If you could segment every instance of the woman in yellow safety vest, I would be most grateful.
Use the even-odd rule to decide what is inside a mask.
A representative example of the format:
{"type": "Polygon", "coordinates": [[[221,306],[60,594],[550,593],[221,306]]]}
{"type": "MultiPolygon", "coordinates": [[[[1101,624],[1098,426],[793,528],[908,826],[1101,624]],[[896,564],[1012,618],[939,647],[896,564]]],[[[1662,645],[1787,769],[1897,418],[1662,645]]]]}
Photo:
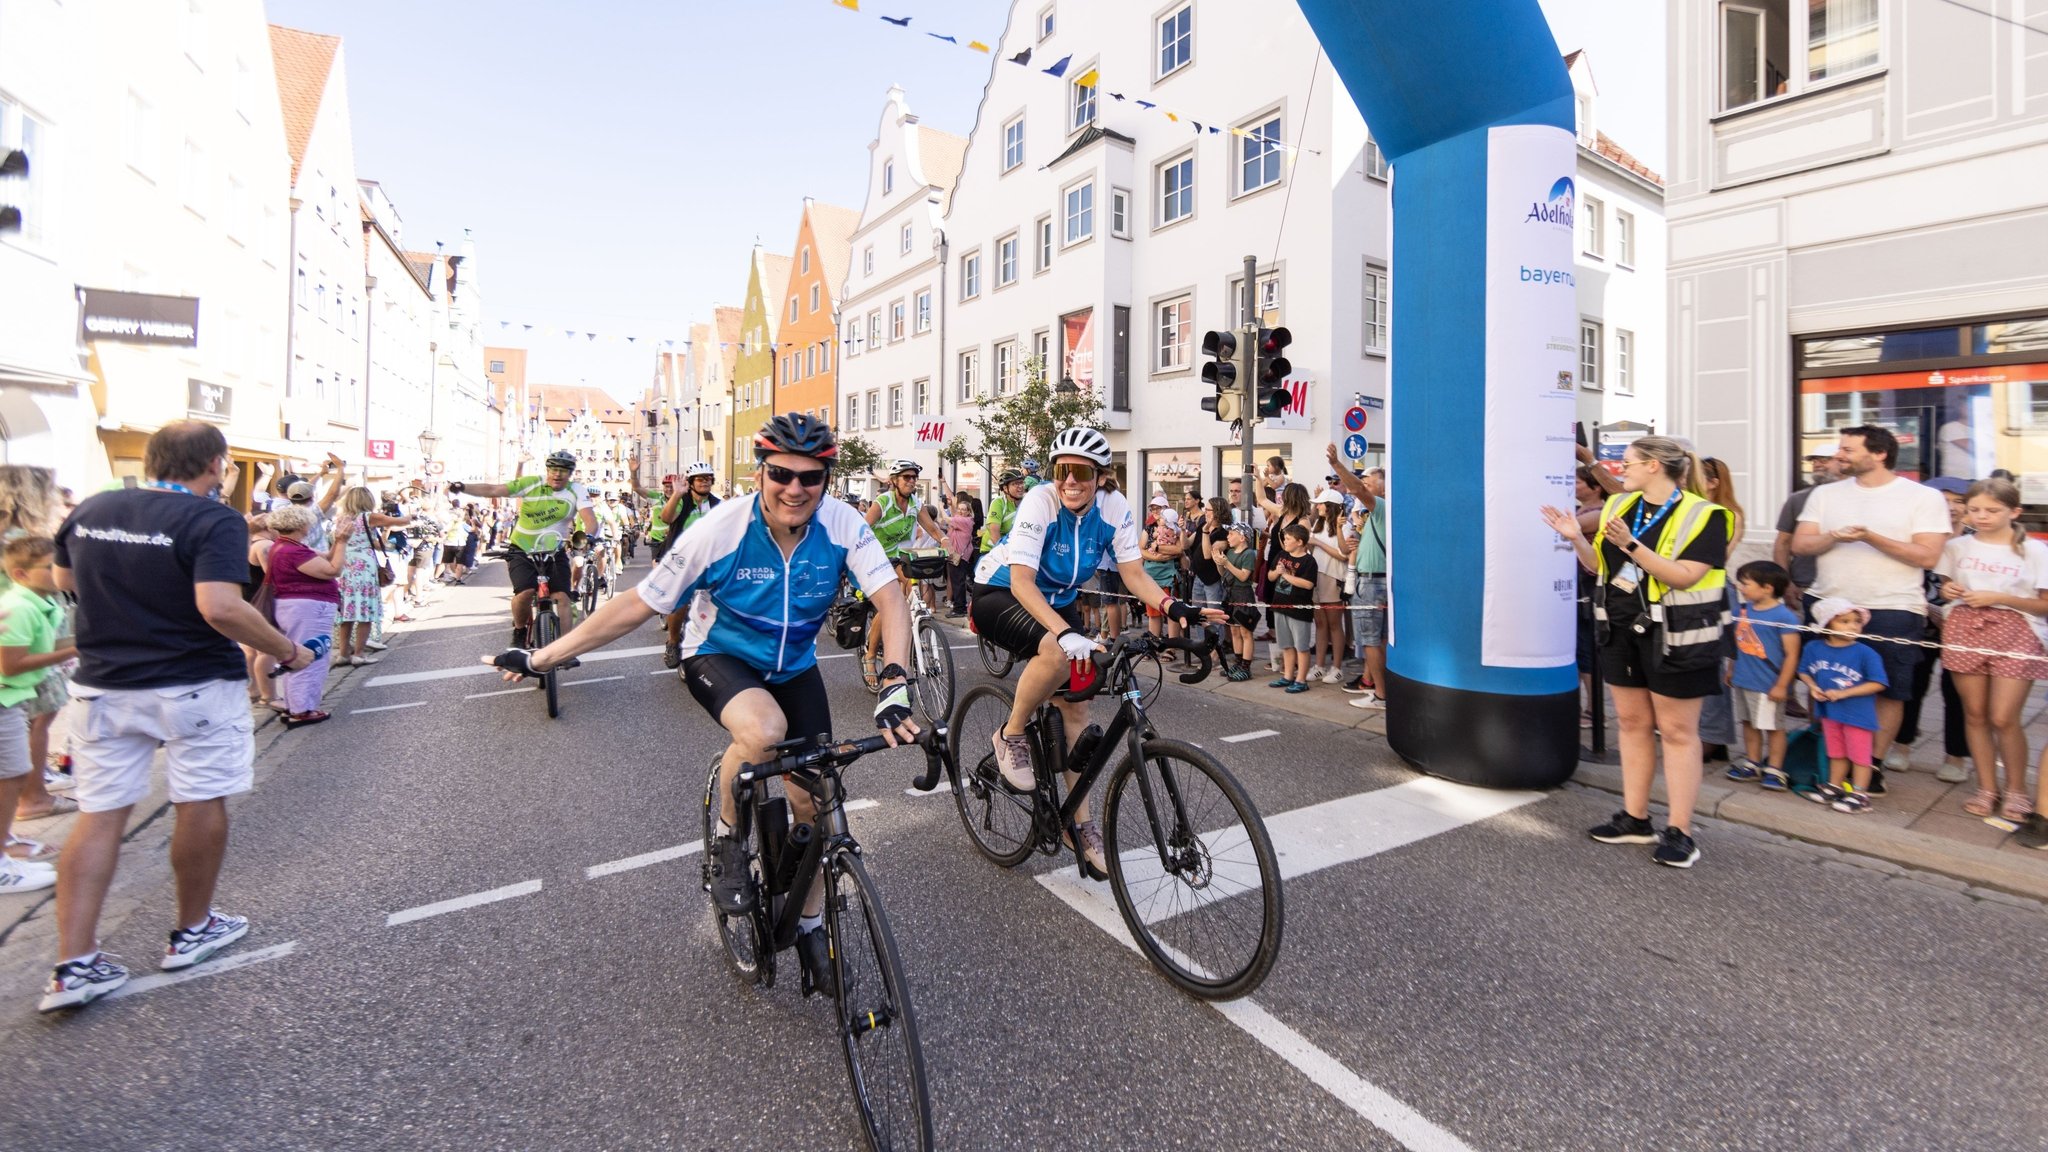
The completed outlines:
{"type": "Polygon", "coordinates": [[[1622,492],[1608,498],[1600,512],[1596,543],[1589,541],[1573,513],[1552,506],[1541,509],[1546,523],[1572,544],[1581,564],[1596,575],[1593,599],[1598,664],[1616,705],[1625,807],[1589,834],[1602,843],[1653,844],[1652,860],[1672,867],[1689,868],[1701,855],[1692,836],[1692,816],[1703,773],[1698,723],[1703,700],[1722,691],[1719,646],[1726,616],[1724,565],[1732,543],[1730,514],[1701,494],[1701,461],[1685,441],[1653,436],[1635,440],[1623,453],[1622,492]],[[1669,825],[1659,833],[1649,821],[1650,790],[1658,762],[1660,742],[1670,809],[1669,825]]]}

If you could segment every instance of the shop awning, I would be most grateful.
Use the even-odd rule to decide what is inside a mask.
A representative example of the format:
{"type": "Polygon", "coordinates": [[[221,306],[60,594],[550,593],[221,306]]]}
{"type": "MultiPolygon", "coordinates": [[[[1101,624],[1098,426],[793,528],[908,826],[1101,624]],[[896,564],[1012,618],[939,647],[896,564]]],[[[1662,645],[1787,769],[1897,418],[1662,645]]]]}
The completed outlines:
{"type": "MultiPolygon", "coordinates": [[[[257,437],[239,434],[223,428],[232,451],[238,454],[261,457],[276,457],[284,459],[317,459],[325,454],[311,451],[307,445],[277,438],[257,437]]],[[[110,418],[99,421],[98,428],[103,433],[126,433],[147,436],[159,430],[161,426],[142,425],[118,421],[110,418]]]]}
{"type": "Polygon", "coordinates": [[[96,383],[95,378],[81,370],[71,370],[60,366],[52,368],[32,368],[18,365],[0,364],[0,382],[15,383],[35,387],[58,387],[68,390],[76,387],[96,383]]]}

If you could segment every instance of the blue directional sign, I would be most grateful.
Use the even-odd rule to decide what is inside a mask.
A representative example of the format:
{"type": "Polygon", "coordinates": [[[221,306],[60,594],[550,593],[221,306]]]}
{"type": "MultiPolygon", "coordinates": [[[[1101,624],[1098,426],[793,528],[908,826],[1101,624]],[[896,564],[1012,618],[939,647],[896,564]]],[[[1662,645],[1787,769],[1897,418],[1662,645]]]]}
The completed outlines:
{"type": "Polygon", "coordinates": [[[1363,431],[1367,423],[1367,414],[1363,406],[1353,406],[1347,410],[1344,416],[1344,424],[1347,430],[1354,433],[1363,431]]]}
{"type": "Polygon", "coordinates": [[[1368,450],[1368,442],[1363,435],[1354,433],[1348,436],[1344,442],[1343,449],[1347,458],[1354,460],[1364,459],[1368,450]]]}

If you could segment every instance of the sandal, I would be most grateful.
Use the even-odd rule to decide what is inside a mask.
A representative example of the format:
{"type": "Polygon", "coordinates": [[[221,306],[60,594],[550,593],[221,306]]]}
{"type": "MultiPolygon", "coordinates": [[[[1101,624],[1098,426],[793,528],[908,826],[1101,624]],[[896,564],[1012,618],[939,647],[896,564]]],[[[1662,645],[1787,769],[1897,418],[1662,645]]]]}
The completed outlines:
{"type": "Polygon", "coordinates": [[[17,860],[40,862],[54,859],[58,854],[57,850],[40,841],[16,836],[9,836],[0,850],[4,850],[5,855],[17,860]]]}
{"type": "Polygon", "coordinates": [[[282,723],[288,728],[295,728],[319,723],[328,720],[331,714],[324,711],[315,710],[306,712],[289,714],[283,718],[282,723]]]}
{"type": "Polygon", "coordinates": [[[2021,822],[2035,810],[2031,798],[2022,792],[2014,791],[2005,793],[2000,815],[2004,820],[2015,822],[2021,822]]]}
{"type": "Polygon", "coordinates": [[[1980,788],[1975,792],[1974,796],[1963,805],[1965,811],[1971,815],[1979,817],[1987,817],[1993,814],[1998,805],[1999,795],[1995,789],[1980,788]]]}
{"type": "Polygon", "coordinates": [[[34,821],[77,812],[78,808],[76,801],[68,797],[53,795],[50,798],[51,806],[48,810],[37,813],[29,813],[17,810],[15,817],[16,821],[34,821]]]}

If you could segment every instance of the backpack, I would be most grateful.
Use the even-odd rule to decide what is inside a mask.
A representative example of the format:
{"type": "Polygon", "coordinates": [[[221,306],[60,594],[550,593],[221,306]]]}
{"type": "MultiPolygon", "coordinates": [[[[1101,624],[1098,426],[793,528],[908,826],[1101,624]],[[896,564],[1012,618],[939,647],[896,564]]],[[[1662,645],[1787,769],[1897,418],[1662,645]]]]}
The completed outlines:
{"type": "Polygon", "coordinates": [[[1787,774],[1790,790],[1801,795],[1810,795],[1818,792],[1820,786],[1828,780],[1828,757],[1823,729],[1817,722],[1788,734],[1784,767],[1787,774]]]}

